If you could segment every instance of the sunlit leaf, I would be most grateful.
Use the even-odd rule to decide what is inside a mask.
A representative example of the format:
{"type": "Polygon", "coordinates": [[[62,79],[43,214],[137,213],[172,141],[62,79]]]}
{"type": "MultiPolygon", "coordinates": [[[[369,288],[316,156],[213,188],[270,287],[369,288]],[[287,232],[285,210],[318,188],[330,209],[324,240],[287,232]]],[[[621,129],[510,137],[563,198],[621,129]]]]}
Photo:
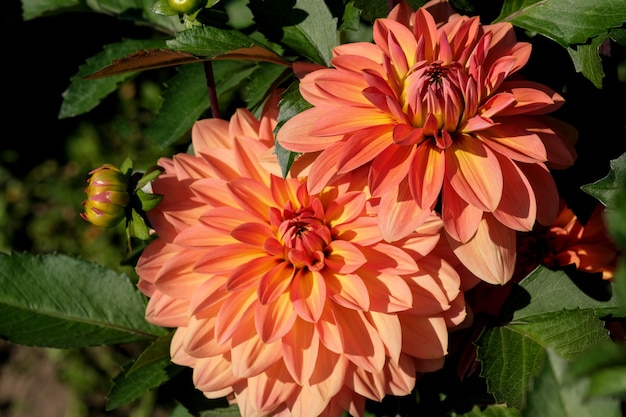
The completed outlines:
{"type": "Polygon", "coordinates": [[[497,22],[507,21],[515,25],[535,32],[554,40],[563,46],[575,44],[583,44],[593,37],[606,33],[608,28],[619,27],[626,19],[626,3],[621,0],[599,0],[589,1],[567,0],[506,0],[498,17],[497,22]]]}
{"type": "Polygon", "coordinates": [[[251,0],[248,7],[252,10],[257,22],[265,22],[266,26],[262,27],[270,40],[275,41],[280,41],[297,52],[317,63],[324,65],[329,65],[332,54],[332,48],[338,45],[337,19],[333,17],[323,0],[251,0]]]}
{"type": "Polygon", "coordinates": [[[8,255],[0,253],[0,319],[0,337],[14,343],[35,346],[66,348],[116,344],[155,338],[166,333],[165,329],[149,324],[145,319],[146,303],[142,295],[130,281],[128,277],[96,264],[61,254],[51,255],[12,254],[8,255]]]}

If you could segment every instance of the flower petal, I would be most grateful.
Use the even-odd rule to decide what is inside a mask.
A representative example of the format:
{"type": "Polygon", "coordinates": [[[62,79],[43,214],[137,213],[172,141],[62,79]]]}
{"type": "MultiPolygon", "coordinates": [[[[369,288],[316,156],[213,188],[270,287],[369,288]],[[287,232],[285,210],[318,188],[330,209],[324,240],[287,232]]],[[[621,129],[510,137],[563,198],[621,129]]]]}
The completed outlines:
{"type": "Polygon", "coordinates": [[[505,284],[512,276],[515,264],[516,254],[516,232],[500,223],[490,213],[485,213],[476,233],[468,242],[462,243],[448,237],[450,245],[456,255],[466,268],[482,280],[492,284],[505,284]]]}

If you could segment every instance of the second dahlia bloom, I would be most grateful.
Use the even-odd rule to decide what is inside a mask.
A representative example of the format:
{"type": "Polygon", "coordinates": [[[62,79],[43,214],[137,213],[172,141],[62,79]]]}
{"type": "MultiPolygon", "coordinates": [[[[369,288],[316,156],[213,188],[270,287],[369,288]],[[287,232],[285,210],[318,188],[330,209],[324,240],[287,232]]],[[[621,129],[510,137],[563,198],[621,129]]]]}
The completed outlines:
{"type": "MultiPolygon", "coordinates": [[[[571,127],[546,115],[563,105],[563,98],[546,86],[523,79],[516,74],[528,61],[532,45],[517,40],[511,23],[482,25],[478,18],[452,14],[437,22],[425,6],[413,13],[404,2],[387,17],[374,22],[374,43],[359,42],[341,45],[334,49],[333,67],[312,72],[301,78],[300,89],[303,97],[314,106],[290,119],[278,133],[277,142],[291,151],[306,153],[321,152],[308,175],[308,192],[317,193],[334,177],[365,166],[372,195],[380,198],[379,222],[383,237],[388,241],[398,240],[413,232],[436,209],[441,213],[446,235],[457,256],[472,272],[487,282],[504,283],[511,277],[515,262],[515,232],[532,230],[535,221],[549,225],[558,212],[558,192],[548,168],[565,168],[573,163],[576,131],[571,127]]],[[[433,7],[448,4],[431,1],[433,7]]]]}
{"type": "Polygon", "coordinates": [[[239,110],[229,122],[214,119],[198,121],[191,132],[195,155],[181,154],[158,162],[166,171],[151,184],[155,192],[164,196],[162,203],[148,214],[158,236],[144,251],[137,265],[140,289],[150,297],[146,317],[154,324],[176,328],[171,347],[172,362],[193,368],[193,384],[210,399],[233,395],[243,416],[341,416],[345,409],[354,417],[363,415],[366,398],[380,400],[387,394],[407,395],[413,389],[417,373],[439,369],[447,352],[448,329],[466,318],[459,274],[445,259],[438,244],[442,222],[435,214],[401,240],[390,243],[383,241],[377,225],[375,200],[370,200],[364,183],[356,173],[339,178],[313,195],[307,190],[306,177],[293,176],[283,180],[277,162],[271,160],[276,108],[273,100],[259,123],[247,110],[239,110]]]}
{"type": "Polygon", "coordinates": [[[562,268],[573,264],[577,270],[589,273],[600,273],[605,281],[613,279],[618,260],[619,250],[612,240],[604,222],[604,205],[598,204],[592,212],[587,222],[583,224],[576,215],[567,205],[565,201],[561,200],[560,212],[554,222],[549,227],[537,226],[532,232],[522,235],[518,244],[518,270],[516,274],[520,279],[537,266],[542,265],[552,268],[562,268]]]}

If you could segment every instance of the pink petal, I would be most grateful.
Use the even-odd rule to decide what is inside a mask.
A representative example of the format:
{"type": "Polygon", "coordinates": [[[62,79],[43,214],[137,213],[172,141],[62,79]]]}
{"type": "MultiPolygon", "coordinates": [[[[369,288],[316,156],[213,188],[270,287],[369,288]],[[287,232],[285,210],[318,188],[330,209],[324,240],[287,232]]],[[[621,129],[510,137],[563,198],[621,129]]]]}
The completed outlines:
{"type": "Polygon", "coordinates": [[[458,259],[474,274],[484,281],[493,284],[505,284],[511,277],[514,269],[516,256],[516,232],[500,223],[490,213],[485,213],[477,231],[473,238],[465,243],[461,243],[449,237],[449,243],[458,259]]]}
{"type": "Polygon", "coordinates": [[[496,209],[501,197],[503,182],[502,173],[496,157],[481,141],[465,136],[460,136],[451,147],[446,150],[446,178],[460,197],[472,205],[484,211],[492,211],[496,209]]]}

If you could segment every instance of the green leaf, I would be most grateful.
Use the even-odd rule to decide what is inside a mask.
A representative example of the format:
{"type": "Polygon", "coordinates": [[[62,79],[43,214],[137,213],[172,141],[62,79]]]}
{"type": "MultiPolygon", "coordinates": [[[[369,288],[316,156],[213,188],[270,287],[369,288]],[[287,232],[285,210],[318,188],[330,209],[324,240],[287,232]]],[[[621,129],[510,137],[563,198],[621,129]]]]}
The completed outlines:
{"type": "Polygon", "coordinates": [[[71,84],[63,93],[64,100],[60,109],[59,118],[70,118],[88,112],[94,108],[105,98],[114,91],[125,81],[135,75],[135,73],[127,73],[114,76],[90,80],[81,79],[83,77],[89,75],[110,64],[113,60],[121,58],[130,53],[145,49],[164,47],[163,41],[153,40],[132,40],[128,39],[118,43],[106,45],[102,52],[91,58],[87,59],[86,63],[80,67],[78,73],[71,78],[71,84]]]}
{"type": "Polygon", "coordinates": [[[553,40],[565,47],[574,44],[585,44],[593,37],[606,33],[608,29],[620,26],[626,19],[626,2],[619,0],[598,0],[590,1],[568,0],[505,0],[499,17],[494,21],[499,22],[507,21],[528,30],[536,32],[553,40]]]}
{"type": "Polygon", "coordinates": [[[604,34],[594,38],[590,44],[580,45],[568,48],[567,50],[574,64],[576,71],[581,73],[594,84],[597,88],[602,88],[602,82],[605,74],[604,73],[602,65],[602,61],[599,54],[599,49],[603,42],[610,38],[609,34],[604,34]]]}
{"type": "Polygon", "coordinates": [[[362,10],[356,7],[353,2],[350,2],[345,5],[344,12],[342,18],[342,22],[339,30],[346,31],[358,31],[360,26],[360,22],[362,10]]]}
{"type": "Polygon", "coordinates": [[[127,277],[99,265],[59,254],[37,256],[26,254],[16,254],[8,255],[0,253],[0,319],[0,337],[14,343],[42,347],[68,348],[125,343],[154,338],[166,333],[165,329],[149,324],[145,319],[146,300],[127,277]]]}
{"type": "Polygon", "coordinates": [[[610,171],[607,176],[591,184],[583,185],[581,189],[597,199],[608,208],[612,208],[615,195],[626,180],[626,152],[616,159],[610,161],[610,171]]]}
{"type": "MultiPolygon", "coordinates": [[[[520,283],[521,288],[531,296],[531,302],[526,306],[514,312],[512,321],[527,321],[543,315],[564,310],[572,310],[579,309],[592,311],[598,318],[616,312],[618,303],[614,296],[608,301],[596,300],[581,290],[563,270],[553,271],[544,267],[538,267],[520,283]]],[[[601,285],[612,285],[604,280],[601,285]]]]}
{"type": "Polygon", "coordinates": [[[24,20],[30,20],[44,15],[48,13],[59,12],[63,9],[67,9],[79,6],[82,2],[79,0],[22,0],[22,16],[24,20]]]}
{"type": "Polygon", "coordinates": [[[338,45],[337,19],[333,17],[323,0],[251,0],[248,5],[255,17],[256,23],[268,22],[270,26],[262,28],[267,32],[268,39],[281,42],[314,62],[324,65],[329,65],[332,57],[332,49],[338,45]]]}
{"type": "Polygon", "coordinates": [[[241,412],[236,404],[229,405],[231,406],[221,408],[217,408],[201,412],[199,417],[241,417],[241,412]]]}
{"type": "Polygon", "coordinates": [[[246,103],[246,107],[252,111],[260,105],[286,76],[291,75],[291,71],[283,66],[270,63],[260,62],[250,76],[250,80],[244,90],[244,99],[246,103]]]}
{"type": "Polygon", "coordinates": [[[106,410],[111,410],[119,407],[139,398],[150,390],[155,388],[166,382],[183,369],[171,363],[169,351],[171,339],[171,333],[158,339],[151,345],[134,361],[124,366],[121,373],[113,380],[113,384],[107,398],[106,410]]]}
{"type": "Polygon", "coordinates": [[[546,364],[541,373],[533,382],[533,387],[528,396],[528,402],[524,413],[524,417],[541,417],[545,416],[556,417],[621,417],[619,400],[600,397],[586,397],[588,381],[582,380],[571,382],[566,381],[565,376],[568,364],[565,360],[552,350],[548,348],[546,358],[546,364]]]}
{"type": "Polygon", "coordinates": [[[163,200],[163,196],[158,194],[146,193],[141,190],[136,190],[136,194],[139,199],[141,203],[141,209],[145,212],[153,209],[163,200]]]}
{"type": "Polygon", "coordinates": [[[131,211],[131,217],[128,221],[127,228],[130,236],[141,240],[148,240],[151,238],[149,229],[141,215],[133,208],[131,211]]]}
{"type": "Polygon", "coordinates": [[[227,54],[227,53],[235,50],[258,47],[271,51],[258,41],[236,30],[229,30],[221,29],[209,26],[198,26],[177,33],[176,39],[167,40],[167,46],[172,49],[187,52],[199,57],[210,59],[227,54]]]}
{"type": "MultiPolygon", "coordinates": [[[[386,17],[389,13],[389,0],[354,0],[354,5],[362,11],[362,16],[365,21],[372,22],[377,18],[381,18],[386,17]]],[[[423,0],[409,0],[408,2],[414,10],[427,2],[423,0]]]]}
{"type": "MultiPolygon", "coordinates": [[[[162,149],[175,143],[187,134],[195,123],[209,107],[208,91],[203,63],[197,63],[179,66],[177,74],[166,83],[166,88],[163,93],[163,104],[157,113],[149,122],[145,131],[146,138],[154,145],[162,149]]],[[[233,94],[256,68],[256,63],[252,61],[211,61],[220,107],[226,107],[233,94]]]]}
{"type": "Polygon", "coordinates": [[[507,407],[503,405],[490,405],[481,410],[478,406],[474,406],[472,410],[466,413],[458,415],[452,414],[457,417],[521,417],[520,411],[516,409],[507,407]]]}
{"type": "MultiPolygon", "coordinates": [[[[295,80],[281,95],[281,99],[279,103],[279,114],[277,118],[277,125],[274,132],[276,134],[287,120],[299,113],[313,106],[305,100],[300,93],[299,88],[299,82],[295,80]]],[[[299,155],[284,148],[275,140],[275,151],[282,171],[283,177],[286,177],[294,160],[299,155]]]]}
{"type": "Polygon", "coordinates": [[[486,378],[489,392],[493,394],[497,400],[516,408],[522,409],[533,378],[539,374],[544,365],[546,350],[550,348],[566,359],[570,359],[608,339],[608,334],[602,321],[597,317],[616,311],[616,302],[613,298],[608,301],[598,301],[586,295],[576,287],[562,271],[554,272],[540,266],[519,284],[521,291],[516,292],[510,304],[519,305],[519,298],[530,296],[530,303],[513,314],[513,320],[506,325],[486,328],[477,342],[478,348],[478,358],[482,364],[481,375],[486,378]]]}

